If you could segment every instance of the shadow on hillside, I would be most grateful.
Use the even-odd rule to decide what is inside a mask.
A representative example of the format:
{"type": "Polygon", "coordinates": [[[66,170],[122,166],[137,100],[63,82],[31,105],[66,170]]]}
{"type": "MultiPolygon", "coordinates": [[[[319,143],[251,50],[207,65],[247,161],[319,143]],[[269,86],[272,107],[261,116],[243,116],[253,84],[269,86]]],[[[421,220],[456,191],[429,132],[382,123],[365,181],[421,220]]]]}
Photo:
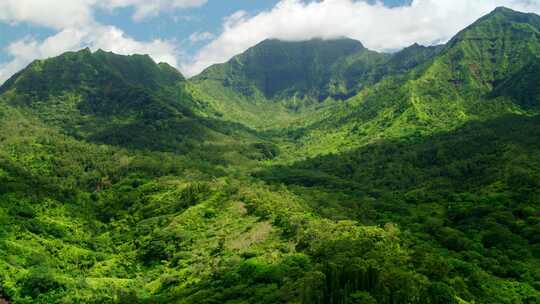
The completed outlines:
{"type": "Polygon", "coordinates": [[[471,191],[503,179],[515,187],[535,182],[531,178],[538,173],[532,165],[540,165],[540,116],[531,117],[510,115],[493,120],[472,122],[450,132],[437,134],[423,138],[388,140],[383,140],[349,152],[314,157],[288,166],[279,165],[254,173],[254,176],[267,182],[318,188],[368,194],[375,197],[397,192],[404,193],[416,189],[423,189],[436,192],[444,196],[456,191],[471,191]],[[520,175],[531,175],[528,180],[513,180],[520,175]]]}
{"type": "Polygon", "coordinates": [[[388,223],[397,223],[410,239],[412,248],[423,252],[423,244],[454,254],[455,258],[471,261],[489,273],[498,277],[526,281],[529,274],[528,268],[516,268],[514,262],[538,261],[540,257],[540,246],[538,212],[540,197],[540,116],[531,117],[510,115],[493,120],[472,122],[456,130],[419,139],[381,141],[346,153],[316,157],[287,166],[276,166],[254,173],[255,177],[263,180],[270,184],[283,184],[303,198],[316,214],[333,220],[350,219],[366,224],[384,225],[388,223]]]}
{"type": "Polygon", "coordinates": [[[226,163],[225,159],[219,158],[227,152],[246,152],[250,142],[265,142],[264,136],[245,126],[237,123],[228,122],[210,118],[204,118],[196,117],[173,118],[160,120],[138,120],[125,124],[109,124],[104,128],[90,127],[86,129],[96,130],[87,137],[88,141],[100,144],[106,144],[126,148],[137,151],[168,152],[180,155],[188,155],[215,163],[226,163]],[[236,142],[236,145],[224,145],[230,142],[236,142]]]}

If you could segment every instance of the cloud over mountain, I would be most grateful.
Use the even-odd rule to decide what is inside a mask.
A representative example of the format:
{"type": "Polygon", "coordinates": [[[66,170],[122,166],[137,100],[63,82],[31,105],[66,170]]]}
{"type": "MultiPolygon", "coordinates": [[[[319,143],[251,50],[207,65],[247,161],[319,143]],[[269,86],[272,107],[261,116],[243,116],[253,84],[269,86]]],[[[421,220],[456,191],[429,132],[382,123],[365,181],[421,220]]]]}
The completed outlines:
{"type": "Polygon", "coordinates": [[[33,60],[58,55],[63,52],[88,47],[95,49],[101,48],[121,54],[143,53],[151,56],[157,61],[163,61],[180,68],[187,75],[195,75],[210,65],[223,62],[265,39],[272,38],[297,41],[318,38],[350,37],[361,41],[366,47],[376,50],[396,50],[417,42],[426,45],[443,42],[476,19],[499,6],[505,6],[516,10],[540,13],[540,2],[535,0],[413,0],[409,5],[387,7],[382,1],[348,0],[281,0],[272,8],[253,14],[243,11],[238,11],[223,19],[221,31],[194,30],[185,37],[176,39],[167,39],[157,36],[142,40],[127,34],[122,25],[114,26],[98,21],[95,16],[97,12],[112,12],[119,9],[127,9],[134,21],[158,16],[164,12],[204,5],[209,0],[57,0],[53,1],[33,0],[2,0],[0,4],[0,23],[15,24],[23,23],[55,30],[54,34],[44,39],[28,36],[12,42],[4,49],[10,60],[0,64],[0,83],[33,60]],[[187,57],[185,50],[180,47],[179,41],[184,41],[187,47],[196,48],[193,56],[187,57]]]}
{"type": "Polygon", "coordinates": [[[230,16],[224,21],[222,33],[198,52],[192,62],[184,65],[183,69],[186,74],[191,75],[197,74],[209,65],[224,61],[265,39],[272,38],[287,40],[304,40],[314,38],[333,38],[346,36],[362,41],[366,47],[376,50],[390,50],[402,48],[416,42],[427,45],[446,41],[457,32],[481,16],[499,6],[505,6],[525,12],[540,12],[540,2],[529,0],[415,0],[408,6],[390,7],[384,6],[381,2],[369,3],[365,1],[343,0],[305,1],[301,0],[282,0],[273,9],[253,15],[240,11],[230,16]]]}
{"type": "Polygon", "coordinates": [[[43,40],[38,40],[30,36],[11,42],[5,50],[11,59],[8,63],[0,64],[0,82],[5,80],[34,59],[40,59],[58,55],[66,51],[77,50],[86,47],[94,49],[100,48],[120,54],[131,54],[136,53],[149,54],[157,61],[162,61],[177,66],[177,60],[179,56],[178,46],[172,41],[157,39],[149,41],[139,41],[129,36],[120,28],[103,24],[97,21],[94,16],[96,10],[111,10],[129,7],[133,9],[133,19],[138,20],[156,15],[165,10],[199,6],[205,4],[207,0],[57,0],[53,1],[31,0],[2,0],[0,4],[0,22],[13,24],[27,23],[56,30],[55,34],[43,40]]]}

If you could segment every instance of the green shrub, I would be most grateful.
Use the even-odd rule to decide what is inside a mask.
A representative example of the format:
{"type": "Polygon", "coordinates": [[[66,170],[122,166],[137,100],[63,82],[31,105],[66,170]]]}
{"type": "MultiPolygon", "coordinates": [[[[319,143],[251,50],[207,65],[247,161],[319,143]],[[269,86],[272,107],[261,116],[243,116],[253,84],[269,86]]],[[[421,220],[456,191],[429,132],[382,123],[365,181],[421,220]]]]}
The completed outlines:
{"type": "Polygon", "coordinates": [[[20,280],[19,280],[18,284],[20,284],[20,293],[22,297],[30,297],[34,299],[41,295],[64,288],[64,285],[55,279],[53,275],[49,273],[46,269],[33,270],[27,275],[20,280]]]}

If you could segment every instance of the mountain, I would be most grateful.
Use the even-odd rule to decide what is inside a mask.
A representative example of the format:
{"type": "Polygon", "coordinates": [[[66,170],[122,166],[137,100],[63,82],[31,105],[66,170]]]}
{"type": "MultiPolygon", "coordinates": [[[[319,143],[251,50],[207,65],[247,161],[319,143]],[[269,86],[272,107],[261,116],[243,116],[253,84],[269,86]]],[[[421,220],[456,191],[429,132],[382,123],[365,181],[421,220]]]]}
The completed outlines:
{"type": "Polygon", "coordinates": [[[245,95],[252,96],[259,93],[269,99],[297,96],[301,98],[308,96],[318,99],[323,99],[331,92],[329,87],[333,74],[332,68],[345,57],[355,54],[368,52],[360,42],[349,39],[329,40],[315,40],[296,42],[290,42],[275,40],[266,40],[251,48],[244,53],[235,57],[225,64],[213,66],[201,73],[196,79],[205,79],[221,81],[225,87],[231,87],[245,95]]]}
{"type": "MultiPolygon", "coordinates": [[[[287,131],[292,134],[291,147],[286,153],[296,153],[296,161],[288,159],[269,168],[263,167],[252,175],[275,185],[284,185],[301,195],[313,195],[310,203],[314,211],[336,220],[357,213],[353,217],[367,223],[382,224],[392,222],[409,231],[417,257],[433,250],[442,250],[442,260],[424,269],[424,273],[454,271],[473,261],[474,275],[459,274],[474,296],[459,292],[458,298],[445,300],[441,303],[481,302],[486,303],[510,303],[513,296],[499,292],[504,280],[514,278],[521,285],[517,289],[533,293],[516,301],[524,303],[538,301],[537,273],[539,240],[530,233],[539,229],[536,212],[523,214],[524,210],[539,210],[538,169],[540,152],[538,132],[540,127],[538,89],[539,36],[538,15],[521,13],[504,8],[498,8],[459,33],[438,51],[437,55],[415,67],[402,77],[386,79],[367,88],[341,106],[330,109],[324,119],[309,126],[287,131]],[[341,193],[341,198],[333,200],[334,193],[341,193]],[[528,274],[535,278],[526,283],[528,274]],[[484,277],[474,283],[476,275],[484,277]]],[[[418,270],[426,260],[419,258],[418,270]]],[[[429,278],[439,277],[432,273],[429,278]]]]}
{"type": "Polygon", "coordinates": [[[345,99],[353,95],[363,87],[381,80],[384,76],[403,73],[430,58],[437,53],[438,47],[425,47],[414,45],[395,54],[378,53],[367,49],[358,41],[350,39],[325,40],[315,39],[307,41],[294,42],[275,40],[266,40],[249,49],[244,53],[231,59],[228,63],[212,66],[194,78],[198,80],[209,80],[220,81],[226,87],[230,87],[242,94],[248,96],[255,96],[259,93],[266,98],[277,100],[295,97],[302,99],[311,98],[321,101],[329,97],[337,99],[345,99]]]}
{"type": "Polygon", "coordinates": [[[426,47],[415,44],[396,53],[380,53],[366,49],[359,41],[343,38],[324,40],[318,39],[297,42],[293,41],[266,40],[235,57],[226,63],[213,65],[191,80],[192,88],[195,95],[206,101],[226,119],[241,122],[251,127],[262,129],[282,128],[293,125],[304,125],[308,122],[317,122],[322,115],[320,109],[336,105],[335,101],[346,100],[387,77],[402,77],[414,68],[427,62],[439,53],[443,46],[426,47]],[[268,116],[260,114],[262,109],[268,116]]]}
{"type": "Polygon", "coordinates": [[[434,57],[430,57],[399,77],[388,77],[365,89],[342,105],[322,115],[324,119],[309,126],[305,126],[297,135],[300,139],[295,149],[300,155],[312,150],[321,153],[336,152],[337,147],[343,151],[382,137],[400,137],[414,135],[422,136],[437,131],[448,131],[472,120],[493,118],[510,113],[517,113],[535,115],[540,109],[537,90],[538,84],[538,75],[533,71],[539,60],[538,15],[526,14],[503,8],[499,8],[475,22],[459,33],[445,45],[438,48],[434,57]]]}
{"type": "Polygon", "coordinates": [[[535,82],[537,77],[526,72],[529,67],[537,65],[540,59],[539,16],[517,12],[504,8],[498,8],[466,28],[449,41],[436,59],[425,69],[420,71],[407,82],[407,97],[410,110],[407,114],[420,123],[442,128],[453,127],[469,120],[493,117],[507,113],[537,113],[539,109],[538,96],[527,92],[520,92],[528,96],[527,101],[516,94],[504,89],[506,83],[517,77],[523,77],[521,80],[528,84],[528,90],[534,91],[537,86],[535,82]]]}
{"type": "MultiPolygon", "coordinates": [[[[500,86],[511,78],[525,71],[528,66],[537,64],[540,56],[540,19],[539,15],[519,13],[505,8],[498,8],[490,14],[482,18],[455,36],[447,45],[442,55],[430,70],[434,73],[438,69],[444,70],[446,73],[438,73],[436,77],[437,81],[443,81],[453,84],[466,98],[469,94],[468,90],[477,92],[472,97],[477,98],[479,94],[486,94],[490,92],[500,90],[500,86]]],[[[525,106],[519,100],[513,99],[519,106],[525,106]]],[[[538,96],[531,96],[531,106],[534,100],[538,96]]],[[[534,88],[535,84],[529,87],[534,88]]]]}
{"type": "Polygon", "coordinates": [[[70,52],[54,58],[36,61],[7,81],[0,89],[8,104],[28,110],[50,124],[61,128],[68,134],[80,139],[141,149],[158,149],[166,151],[186,151],[205,142],[226,140],[235,129],[239,132],[250,133],[235,126],[224,124],[205,118],[208,114],[206,104],[196,102],[185,90],[185,79],[176,69],[164,63],[157,64],[147,55],[122,56],[100,50],[93,53],[88,49],[77,52],[70,52]]]}
{"type": "MultiPolygon", "coordinates": [[[[105,52],[101,50],[93,53],[88,48],[78,52],[69,52],[55,58],[35,61],[26,68],[11,78],[0,88],[0,92],[15,90],[18,94],[23,94],[43,100],[67,92],[79,90],[86,97],[80,111],[90,114],[114,114],[135,108],[139,104],[130,104],[118,92],[138,88],[154,91],[162,87],[170,87],[184,81],[184,77],[172,67],[165,64],[158,65],[148,56],[137,55],[131,56],[123,56],[105,52]],[[107,104],[98,103],[104,99],[110,99],[107,104]]],[[[30,104],[32,100],[21,101],[30,104]]]]}
{"type": "Polygon", "coordinates": [[[0,300],[16,303],[258,303],[265,304],[392,303],[435,304],[509,303],[540,303],[540,197],[539,16],[498,8],[457,34],[446,45],[427,47],[416,44],[392,54],[372,52],[355,40],[265,41],[225,63],[211,67],[194,79],[186,79],[170,66],[153,62],[148,56],[122,56],[100,51],[84,50],[33,63],[0,87],[0,300]]]}

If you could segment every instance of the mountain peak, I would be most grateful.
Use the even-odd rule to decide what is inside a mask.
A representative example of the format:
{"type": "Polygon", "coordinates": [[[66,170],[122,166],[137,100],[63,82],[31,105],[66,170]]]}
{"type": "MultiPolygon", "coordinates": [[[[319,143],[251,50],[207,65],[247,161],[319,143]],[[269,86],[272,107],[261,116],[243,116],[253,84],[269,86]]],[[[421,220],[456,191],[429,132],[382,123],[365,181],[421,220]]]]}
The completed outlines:
{"type": "Polygon", "coordinates": [[[78,52],[83,53],[92,53],[91,49],[88,47],[82,49],[78,52]]]}
{"type": "MultiPolygon", "coordinates": [[[[500,7],[495,8],[492,12],[481,18],[477,22],[481,22],[487,20],[494,20],[515,22],[522,23],[530,23],[538,28],[539,26],[540,18],[537,14],[518,11],[513,10],[509,8],[502,6],[498,6],[500,7]]],[[[474,26],[475,24],[471,25],[474,26]]]]}
{"type": "Polygon", "coordinates": [[[503,6],[500,6],[496,8],[492,11],[495,13],[518,13],[518,12],[511,9],[503,6]]]}
{"type": "MultiPolygon", "coordinates": [[[[193,112],[198,106],[183,86],[184,78],[177,70],[166,64],[156,64],[148,55],[134,55],[126,56],[100,50],[94,52],[84,49],[76,52],[68,52],[56,57],[35,62],[8,80],[0,90],[6,103],[12,106],[30,109],[41,119],[64,130],[68,134],[91,141],[140,148],[154,147],[158,149],[179,149],[182,139],[180,135],[185,117],[196,118],[193,112]],[[170,140],[175,137],[178,141],[170,140]]],[[[197,120],[190,125],[200,130],[205,128],[197,120]]]]}
{"type": "Polygon", "coordinates": [[[301,46],[318,47],[322,47],[327,45],[333,47],[348,47],[358,49],[363,49],[364,47],[360,41],[345,37],[340,37],[338,38],[333,38],[327,39],[319,38],[315,38],[303,40],[287,40],[272,38],[266,39],[255,45],[250,49],[257,48],[265,47],[288,46],[301,46]]]}
{"type": "MultiPolygon", "coordinates": [[[[478,41],[478,39],[500,39],[511,34],[508,29],[512,28],[516,32],[520,32],[526,36],[536,36],[535,32],[540,31],[540,16],[532,13],[526,13],[517,11],[504,7],[498,7],[490,13],[482,17],[459,33],[447,44],[447,48],[453,47],[453,46],[461,41],[468,40],[474,40],[478,41]]],[[[511,35],[513,37],[522,37],[518,35],[511,35]]]]}
{"type": "Polygon", "coordinates": [[[180,72],[171,67],[157,64],[147,55],[136,55],[126,56],[100,50],[93,52],[88,48],[75,52],[67,52],[55,57],[43,60],[37,60],[5,82],[0,91],[4,92],[13,88],[34,94],[40,95],[54,91],[64,91],[84,84],[94,86],[108,82],[125,83],[136,86],[147,87],[153,87],[173,84],[184,79],[180,72]]]}
{"type": "Polygon", "coordinates": [[[419,50],[428,48],[430,47],[425,46],[415,42],[411,45],[402,49],[402,51],[419,50]]]}
{"type": "Polygon", "coordinates": [[[294,91],[294,96],[301,98],[308,97],[316,99],[325,99],[328,95],[327,89],[329,80],[334,73],[334,69],[346,58],[364,52],[369,52],[359,41],[348,38],[322,39],[314,39],[298,41],[291,41],[275,39],[267,39],[250,48],[243,53],[235,57],[226,64],[215,65],[202,72],[196,79],[212,79],[220,81],[226,86],[243,92],[249,96],[259,92],[268,98],[288,98],[294,91]]]}

